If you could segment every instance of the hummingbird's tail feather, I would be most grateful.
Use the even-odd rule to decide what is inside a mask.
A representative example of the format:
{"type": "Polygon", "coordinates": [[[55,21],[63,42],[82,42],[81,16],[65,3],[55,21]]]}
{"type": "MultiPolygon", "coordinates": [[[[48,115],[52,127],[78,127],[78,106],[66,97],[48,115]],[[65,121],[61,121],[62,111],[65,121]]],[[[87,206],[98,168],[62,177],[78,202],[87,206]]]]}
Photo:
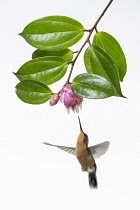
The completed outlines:
{"type": "Polygon", "coordinates": [[[95,188],[94,189],[98,187],[97,179],[96,174],[95,172],[90,172],[88,176],[89,176],[89,185],[91,189],[95,188]]]}

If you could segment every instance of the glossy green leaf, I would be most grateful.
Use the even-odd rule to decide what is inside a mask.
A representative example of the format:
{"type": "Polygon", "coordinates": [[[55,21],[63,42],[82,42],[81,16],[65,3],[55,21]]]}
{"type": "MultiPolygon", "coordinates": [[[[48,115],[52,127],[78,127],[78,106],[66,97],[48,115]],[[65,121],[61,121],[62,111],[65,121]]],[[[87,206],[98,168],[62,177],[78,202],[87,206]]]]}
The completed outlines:
{"type": "Polygon", "coordinates": [[[52,92],[50,88],[44,84],[40,82],[31,80],[24,80],[26,81],[19,82],[16,86],[16,93],[19,98],[23,101],[30,104],[40,104],[44,103],[50,99],[51,98],[51,94],[52,92]]]}
{"type": "Polygon", "coordinates": [[[73,57],[72,51],[68,49],[66,49],[58,51],[46,51],[37,49],[37,50],[33,52],[32,57],[34,59],[39,57],[52,56],[57,56],[61,57],[67,61],[68,62],[72,61],[73,57]]]}
{"type": "Polygon", "coordinates": [[[116,65],[112,58],[106,53],[103,49],[96,45],[92,45],[92,46],[88,48],[85,52],[84,56],[84,60],[87,72],[95,74],[105,78],[106,79],[111,82],[117,95],[123,97],[121,90],[119,79],[118,70],[116,65]]]}
{"type": "Polygon", "coordinates": [[[112,57],[116,64],[118,69],[119,75],[120,82],[121,81],[123,81],[123,77],[124,77],[126,73],[127,67],[125,56],[121,47],[117,40],[111,35],[105,32],[99,32],[97,33],[96,33],[93,40],[93,44],[95,44],[101,47],[102,48],[112,57]]]}
{"type": "Polygon", "coordinates": [[[104,78],[98,75],[86,73],[82,74],[81,74],[77,76],[76,76],[72,82],[72,90],[75,94],[80,96],[84,98],[95,99],[102,99],[107,98],[112,96],[116,96],[116,94],[112,85],[111,82],[104,78]]]}
{"type": "Polygon", "coordinates": [[[31,45],[41,50],[52,50],[52,51],[65,49],[77,43],[82,37],[84,33],[83,31],[84,29],[83,25],[79,22],[71,18],[63,16],[49,16],[34,21],[28,24],[20,35],[31,45]]]}
{"type": "Polygon", "coordinates": [[[15,75],[17,76],[19,80],[23,81],[24,80],[34,80],[42,82],[48,85],[52,84],[59,80],[65,75],[68,65],[64,59],[60,57],[56,57],[52,56],[54,57],[42,57],[31,60],[22,65],[15,75]]]}

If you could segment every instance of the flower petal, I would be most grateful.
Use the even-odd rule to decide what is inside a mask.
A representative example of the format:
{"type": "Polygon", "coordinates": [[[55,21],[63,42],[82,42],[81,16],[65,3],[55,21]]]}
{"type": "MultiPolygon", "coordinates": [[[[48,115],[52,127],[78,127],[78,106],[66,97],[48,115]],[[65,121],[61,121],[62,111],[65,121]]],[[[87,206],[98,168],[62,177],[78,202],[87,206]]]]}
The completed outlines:
{"type": "Polygon", "coordinates": [[[64,105],[68,108],[74,104],[75,102],[75,98],[71,97],[72,96],[67,93],[65,93],[64,98],[64,105]]]}
{"type": "Polygon", "coordinates": [[[79,96],[76,96],[77,102],[79,105],[83,100],[83,98],[79,96]]]}
{"type": "Polygon", "coordinates": [[[75,113],[75,111],[78,115],[79,111],[79,107],[78,104],[74,104],[72,107],[73,112],[75,113]]]}
{"type": "Polygon", "coordinates": [[[61,93],[60,94],[60,102],[63,103],[64,103],[64,97],[65,93],[63,92],[61,93]]]}
{"type": "Polygon", "coordinates": [[[79,108],[82,109],[82,103],[79,103],[79,108]]]}

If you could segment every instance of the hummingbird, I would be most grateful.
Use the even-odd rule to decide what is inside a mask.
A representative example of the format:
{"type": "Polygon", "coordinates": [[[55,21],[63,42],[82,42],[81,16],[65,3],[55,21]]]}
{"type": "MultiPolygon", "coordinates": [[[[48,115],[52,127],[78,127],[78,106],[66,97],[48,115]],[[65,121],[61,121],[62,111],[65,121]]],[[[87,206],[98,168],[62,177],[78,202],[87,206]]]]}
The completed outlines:
{"type": "Polygon", "coordinates": [[[76,148],[72,147],[63,146],[55,145],[49,143],[43,142],[46,145],[53,146],[58,148],[71,154],[75,155],[81,166],[82,171],[84,172],[88,172],[89,185],[91,189],[99,188],[98,187],[97,177],[96,174],[97,168],[96,164],[95,159],[100,157],[106,153],[109,147],[110,142],[108,141],[106,141],[96,145],[88,147],[89,139],[87,134],[83,131],[81,123],[79,116],[78,117],[80,128],[80,133],[77,139],[76,148]]]}

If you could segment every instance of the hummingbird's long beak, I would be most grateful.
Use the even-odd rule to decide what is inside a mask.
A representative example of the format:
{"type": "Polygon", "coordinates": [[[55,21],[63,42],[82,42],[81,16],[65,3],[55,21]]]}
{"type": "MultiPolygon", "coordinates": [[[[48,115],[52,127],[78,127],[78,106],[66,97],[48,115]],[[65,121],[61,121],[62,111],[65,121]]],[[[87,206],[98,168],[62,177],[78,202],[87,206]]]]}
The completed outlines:
{"type": "Polygon", "coordinates": [[[79,123],[80,127],[80,129],[84,134],[82,127],[79,115],[78,116],[79,123]]]}

